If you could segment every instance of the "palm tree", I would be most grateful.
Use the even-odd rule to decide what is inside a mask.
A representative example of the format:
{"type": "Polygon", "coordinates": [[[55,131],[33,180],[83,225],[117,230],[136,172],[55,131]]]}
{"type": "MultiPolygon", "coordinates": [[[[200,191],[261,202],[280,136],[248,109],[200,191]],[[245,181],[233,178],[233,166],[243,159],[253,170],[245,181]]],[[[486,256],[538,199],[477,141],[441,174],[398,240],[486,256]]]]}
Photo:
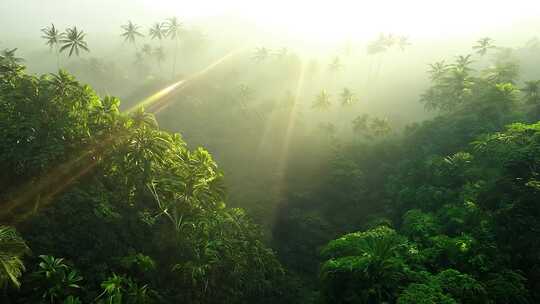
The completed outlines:
{"type": "Polygon", "coordinates": [[[397,44],[402,52],[403,51],[404,51],[407,46],[411,45],[411,44],[408,39],[408,37],[404,36],[399,36],[397,39],[397,44]]]}
{"type": "Polygon", "coordinates": [[[124,42],[126,42],[134,44],[136,50],[137,48],[136,41],[137,37],[144,37],[144,35],[137,30],[141,27],[134,24],[130,21],[127,22],[129,23],[120,27],[125,31],[120,35],[124,37],[124,42]]]}
{"type": "Polygon", "coordinates": [[[354,133],[359,134],[366,133],[368,130],[369,115],[368,114],[364,114],[360,116],[357,116],[352,122],[352,128],[354,133]]]}
{"type": "Polygon", "coordinates": [[[162,46],[155,48],[152,53],[152,54],[156,60],[161,71],[161,64],[165,59],[165,54],[164,50],[162,46]]]}
{"type": "MultiPolygon", "coordinates": [[[[380,226],[367,231],[348,234],[330,242],[327,246],[323,248],[321,254],[328,260],[321,266],[321,279],[326,286],[339,286],[341,292],[339,296],[355,299],[355,303],[390,303],[403,278],[404,266],[403,249],[406,243],[397,234],[394,230],[385,226],[380,226]],[[353,290],[345,290],[349,287],[353,290]]],[[[351,303],[353,302],[337,299],[339,303],[351,303]]]]}
{"type": "Polygon", "coordinates": [[[312,108],[318,109],[321,110],[327,110],[329,109],[331,105],[330,96],[327,92],[326,90],[322,90],[320,94],[318,94],[313,104],[312,108]]]}
{"type": "Polygon", "coordinates": [[[341,97],[342,105],[343,106],[348,106],[354,104],[357,100],[357,99],[354,93],[348,88],[344,88],[340,96],[341,97]]]}
{"type": "Polygon", "coordinates": [[[436,62],[432,64],[429,64],[430,68],[428,72],[430,75],[431,80],[434,81],[441,79],[442,76],[447,72],[449,67],[445,62],[443,59],[442,61],[436,62]]]}
{"type": "Polygon", "coordinates": [[[12,48],[14,49],[4,49],[0,54],[3,60],[10,64],[18,64],[24,61],[23,59],[15,56],[15,52],[17,51],[17,48],[12,48]]]}
{"type": "Polygon", "coordinates": [[[476,50],[477,54],[481,55],[482,56],[486,55],[489,49],[492,49],[496,47],[493,45],[493,41],[491,38],[487,37],[483,38],[478,40],[476,45],[474,47],[473,45],[473,50],[476,50]]]}
{"type": "Polygon", "coordinates": [[[378,137],[385,136],[389,134],[392,130],[390,125],[388,119],[384,118],[380,118],[374,117],[376,118],[373,118],[369,126],[372,134],[378,137]]]}
{"type": "Polygon", "coordinates": [[[177,17],[173,17],[168,19],[167,20],[164,24],[166,35],[166,36],[175,41],[174,59],[173,66],[172,76],[174,77],[176,70],[177,57],[178,49],[178,40],[180,33],[182,25],[179,21],[177,17]]]}
{"type": "Polygon", "coordinates": [[[149,33],[150,37],[153,41],[153,39],[158,39],[160,43],[161,46],[162,42],[162,39],[167,36],[166,35],[167,33],[162,23],[157,22],[150,28],[149,33]]]}
{"type": "Polygon", "coordinates": [[[457,70],[466,73],[467,73],[473,70],[469,66],[474,62],[471,60],[472,54],[471,56],[470,54],[465,56],[461,55],[456,57],[456,61],[454,64],[450,65],[457,70]]]}
{"type": "Polygon", "coordinates": [[[534,81],[526,81],[525,83],[525,87],[520,90],[524,93],[527,102],[531,104],[537,104],[540,98],[540,80],[536,80],[534,81]]]}
{"type": "Polygon", "coordinates": [[[52,51],[53,47],[55,50],[56,55],[57,59],[57,67],[59,70],[59,53],[60,41],[63,37],[64,34],[59,32],[56,28],[54,24],[50,24],[52,25],[50,27],[46,27],[40,30],[44,33],[43,34],[42,38],[46,40],[46,46],[47,44],[52,51]]]}
{"type": "Polygon", "coordinates": [[[398,41],[398,39],[392,34],[390,33],[386,35],[382,34],[381,35],[379,38],[380,42],[387,48],[390,48],[394,46],[398,41]]]}
{"type": "MultiPolygon", "coordinates": [[[[376,67],[375,74],[373,78],[377,80],[381,69],[383,60],[383,54],[387,51],[389,47],[393,46],[396,42],[394,36],[391,34],[385,35],[381,33],[377,39],[368,44],[367,51],[368,55],[377,55],[378,61],[376,67]]],[[[370,60],[368,75],[369,80],[371,73],[371,66],[372,64],[370,60]]]]}
{"type": "Polygon", "coordinates": [[[68,57],[71,57],[74,52],[78,57],[81,49],[89,53],[89,49],[87,43],[84,39],[86,35],[82,30],[78,30],[76,26],[66,29],[66,33],[62,37],[60,41],[62,45],[59,52],[69,49],[68,57]]]}
{"type": "Polygon", "coordinates": [[[21,258],[30,252],[30,250],[23,239],[18,234],[14,228],[6,226],[0,226],[0,285],[5,287],[9,283],[17,287],[20,286],[19,278],[25,269],[24,265],[21,258]]]}
{"type": "Polygon", "coordinates": [[[263,47],[261,47],[256,49],[252,58],[257,62],[260,62],[268,58],[270,52],[267,48],[263,47]]]}
{"type": "Polygon", "coordinates": [[[148,44],[144,44],[141,50],[141,52],[145,55],[149,57],[152,53],[152,47],[148,44]]]}
{"type": "Polygon", "coordinates": [[[339,57],[337,56],[336,56],[329,65],[329,70],[333,72],[336,72],[342,69],[343,67],[343,65],[342,65],[339,57]]]}
{"type": "Polygon", "coordinates": [[[382,33],[381,33],[377,39],[369,43],[367,47],[367,51],[369,55],[385,52],[389,48],[396,44],[399,41],[391,34],[386,35],[382,33]]]}

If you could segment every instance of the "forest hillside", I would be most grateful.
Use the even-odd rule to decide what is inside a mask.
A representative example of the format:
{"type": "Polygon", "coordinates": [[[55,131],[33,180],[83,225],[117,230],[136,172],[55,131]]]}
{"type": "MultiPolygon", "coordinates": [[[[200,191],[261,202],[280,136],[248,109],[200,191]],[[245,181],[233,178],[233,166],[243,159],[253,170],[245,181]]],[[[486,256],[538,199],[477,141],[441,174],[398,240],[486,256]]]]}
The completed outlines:
{"type": "MultiPolygon", "coordinates": [[[[29,37],[23,31],[0,35],[0,263],[0,303],[99,304],[171,303],[436,304],[531,304],[540,302],[540,51],[540,42],[533,27],[506,28],[498,33],[468,39],[463,31],[438,40],[410,24],[405,28],[417,29],[417,37],[399,32],[363,32],[364,39],[345,38],[342,27],[335,27],[332,35],[304,27],[311,15],[296,24],[285,11],[282,20],[291,32],[270,32],[261,22],[212,17],[198,25],[194,19],[174,17],[146,20],[169,6],[151,7],[138,22],[128,20],[114,27],[80,19],[82,25],[59,25],[79,13],[55,0],[43,10],[60,21],[33,28],[29,37]],[[293,23],[303,38],[293,39],[293,23]]],[[[8,0],[14,13],[30,13],[41,6],[8,0]]],[[[488,19],[474,22],[488,33],[488,19]]],[[[140,11],[136,2],[130,12],[140,11]]]]}

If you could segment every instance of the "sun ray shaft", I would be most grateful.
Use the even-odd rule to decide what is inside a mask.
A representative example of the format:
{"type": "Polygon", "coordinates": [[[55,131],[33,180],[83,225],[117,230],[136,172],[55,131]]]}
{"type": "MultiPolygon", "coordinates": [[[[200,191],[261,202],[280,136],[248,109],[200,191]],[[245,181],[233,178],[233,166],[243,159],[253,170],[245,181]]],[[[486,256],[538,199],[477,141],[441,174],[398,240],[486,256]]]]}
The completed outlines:
{"type": "Polygon", "coordinates": [[[128,114],[142,107],[147,108],[147,109],[153,107],[158,111],[163,110],[167,106],[164,104],[172,102],[169,98],[172,94],[176,94],[187,87],[191,84],[205,75],[244,49],[245,48],[240,48],[229,52],[203,69],[181,80],[177,81],[158,91],[137,103],[127,110],[128,114]]]}
{"type": "MultiPolygon", "coordinates": [[[[305,76],[306,66],[304,61],[302,61],[299,74],[292,107],[287,121],[287,126],[285,134],[278,164],[278,171],[282,179],[284,178],[285,170],[287,164],[287,160],[290,147],[291,141],[292,136],[295,129],[298,109],[299,105],[299,100],[301,97],[303,89],[305,76]]],[[[281,182],[284,183],[284,181],[281,182]]]]}
{"type": "MultiPolygon", "coordinates": [[[[18,214],[17,219],[23,219],[35,213],[38,209],[51,203],[54,196],[62,192],[75,182],[89,173],[97,166],[102,156],[109,152],[112,146],[123,138],[122,134],[112,132],[107,137],[97,141],[93,146],[88,146],[75,156],[69,159],[62,164],[52,168],[49,172],[38,178],[27,182],[13,191],[10,199],[2,204],[3,208],[0,211],[0,218],[15,218],[11,215],[17,210],[22,209],[22,213],[18,214]]],[[[189,84],[204,76],[211,71],[244,49],[240,48],[226,54],[200,71],[184,79],[177,81],[153,94],[128,109],[125,113],[131,113],[142,107],[149,107],[156,106],[156,110],[160,111],[168,106],[171,101],[169,97],[173,94],[184,88],[189,84]]]]}

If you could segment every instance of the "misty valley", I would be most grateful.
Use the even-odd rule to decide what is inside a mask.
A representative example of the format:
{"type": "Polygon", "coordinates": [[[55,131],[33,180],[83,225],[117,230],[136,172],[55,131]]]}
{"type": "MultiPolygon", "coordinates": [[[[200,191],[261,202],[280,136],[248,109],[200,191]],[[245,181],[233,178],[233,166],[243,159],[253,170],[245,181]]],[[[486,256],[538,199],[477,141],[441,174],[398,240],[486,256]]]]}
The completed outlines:
{"type": "Polygon", "coordinates": [[[341,0],[331,3],[311,1],[179,1],[1,0],[0,9],[0,151],[0,303],[97,304],[185,303],[190,304],[246,303],[355,304],[540,304],[540,2],[521,0],[509,2],[457,0],[453,3],[385,0],[375,3],[341,0]]]}

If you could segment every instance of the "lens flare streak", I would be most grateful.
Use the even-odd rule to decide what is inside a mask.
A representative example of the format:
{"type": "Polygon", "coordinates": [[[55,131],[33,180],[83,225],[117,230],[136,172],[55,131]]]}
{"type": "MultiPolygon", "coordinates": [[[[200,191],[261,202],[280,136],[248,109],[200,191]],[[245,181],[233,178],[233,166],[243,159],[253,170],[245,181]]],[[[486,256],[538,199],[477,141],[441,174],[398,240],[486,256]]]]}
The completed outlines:
{"type": "MultiPolygon", "coordinates": [[[[52,169],[46,174],[40,177],[36,180],[29,181],[17,189],[13,192],[10,199],[2,204],[3,208],[0,211],[0,218],[7,218],[13,221],[24,219],[35,213],[38,209],[51,203],[54,196],[63,191],[79,179],[83,177],[90,172],[96,166],[103,155],[109,152],[114,143],[123,138],[122,134],[111,134],[93,146],[87,147],[75,157],[52,169]],[[12,215],[18,208],[23,209],[18,215],[16,219],[12,215]]],[[[245,48],[240,48],[227,54],[200,71],[182,80],[180,80],[156,92],[127,110],[126,113],[131,113],[142,107],[155,107],[159,111],[165,108],[171,101],[170,96],[199,78],[204,76],[209,72],[245,48]]]]}
{"type": "Polygon", "coordinates": [[[239,48],[239,49],[231,51],[202,70],[186,78],[176,82],[164,88],[136,104],[126,111],[130,113],[142,107],[152,110],[153,113],[158,113],[169,106],[167,105],[173,100],[169,98],[174,94],[177,94],[181,91],[200,78],[205,76],[209,72],[244,49],[246,48],[239,48]]]}

